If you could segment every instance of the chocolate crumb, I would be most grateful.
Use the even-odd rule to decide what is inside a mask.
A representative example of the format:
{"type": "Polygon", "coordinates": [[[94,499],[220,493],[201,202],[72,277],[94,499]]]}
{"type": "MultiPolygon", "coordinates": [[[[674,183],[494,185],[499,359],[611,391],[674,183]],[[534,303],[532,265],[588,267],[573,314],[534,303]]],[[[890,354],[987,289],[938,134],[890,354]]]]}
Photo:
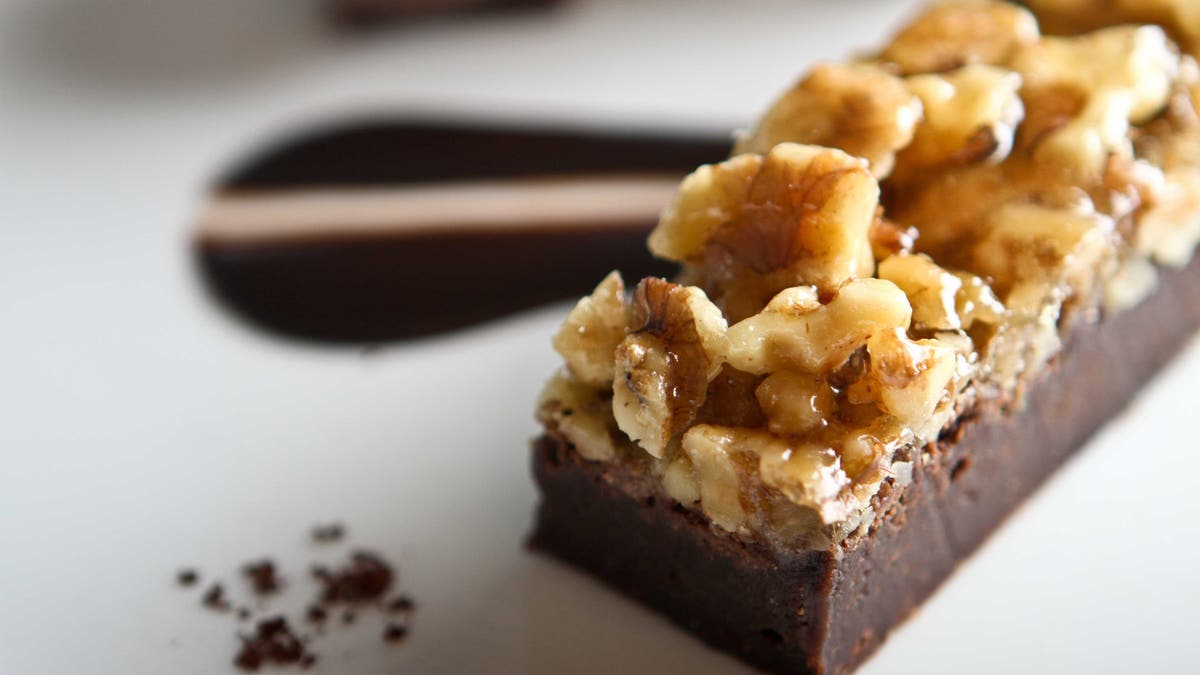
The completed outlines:
{"type": "Polygon", "coordinates": [[[227,611],[230,607],[229,602],[225,599],[223,586],[219,583],[214,583],[205,593],[202,599],[202,604],[207,607],[219,611],[227,611]]]}
{"type": "Polygon", "coordinates": [[[402,641],[407,637],[409,630],[406,625],[394,622],[390,622],[386,627],[383,634],[383,639],[387,642],[397,643],[402,641]]]}
{"type": "Polygon", "coordinates": [[[306,616],[309,622],[314,623],[322,623],[326,621],[328,614],[324,608],[318,605],[310,605],[306,612],[306,616]]]}
{"type": "MultiPolygon", "coordinates": [[[[323,635],[335,619],[348,626],[357,622],[362,611],[378,612],[385,621],[382,636],[385,641],[395,643],[405,640],[410,630],[409,619],[416,602],[406,593],[388,594],[398,577],[391,565],[376,553],[353,549],[347,560],[334,568],[315,564],[310,569],[318,584],[315,596],[293,621],[306,622],[307,633],[295,633],[283,615],[263,618],[261,613],[268,601],[265,597],[285,590],[287,579],[279,574],[275,563],[267,557],[242,564],[240,571],[258,600],[256,609],[254,599],[229,598],[223,582],[214,580],[206,585],[201,597],[202,606],[221,612],[231,612],[240,623],[240,630],[235,628],[239,645],[232,662],[243,671],[255,671],[275,665],[294,665],[307,670],[317,664],[318,656],[309,650],[309,644],[323,635]]],[[[314,526],[311,531],[313,540],[319,542],[341,541],[347,528],[337,523],[314,526]]],[[[176,571],[176,580],[181,587],[193,586],[201,582],[200,574],[193,568],[182,567],[176,571]]]]}
{"type": "Polygon", "coordinates": [[[284,617],[277,616],[262,620],[257,625],[255,632],[249,635],[240,635],[242,646],[234,661],[235,665],[244,670],[255,671],[265,664],[273,664],[284,665],[298,663],[305,666],[306,657],[311,657],[310,665],[316,658],[308,652],[299,638],[293,633],[284,617]]]}
{"type": "Polygon", "coordinates": [[[190,587],[195,585],[199,579],[198,573],[194,569],[186,568],[179,571],[176,578],[179,585],[185,587],[190,587]]]}
{"type": "Polygon", "coordinates": [[[347,603],[355,603],[377,599],[385,593],[393,582],[393,573],[389,565],[376,555],[365,551],[357,551],[352,554],[349,565],[332,572],[322,567],[314,568],[313,573],[323,586],[321,600],[322,604],[347,603]]]}
{"type": "Polygon", "coordinates": [[[312,528],[311,537],[315,542],[322,543],[331,543],[340,541],[344,538],[345,532],[345,527],[337,522],[323,525],[317,525],[312,528]]]}
{"type": "Polygon", "coordinates": [[[243,574],[249,579],[255,593],[261,595],[273,594],[281,588],[281,581],[275,569],[274,563],[268,559],[250,562],[243,566],[243,574]]]}
{"type": "Polygon", "coordinates": [[[407,595],[400,595],[393,599],[387,606],[388,611],[394,613],[405,613],[410,612],[415,608],[415,604],[411,597],[407,595]]]}

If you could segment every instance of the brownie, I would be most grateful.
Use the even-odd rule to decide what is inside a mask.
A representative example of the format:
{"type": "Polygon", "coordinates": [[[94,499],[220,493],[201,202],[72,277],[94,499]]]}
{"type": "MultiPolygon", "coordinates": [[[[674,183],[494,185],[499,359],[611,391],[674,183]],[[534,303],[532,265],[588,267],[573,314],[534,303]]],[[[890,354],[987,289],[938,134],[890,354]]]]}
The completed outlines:
{"type": "Polygon", "coordinates": [[[732,157],[685,177],[646,243],[653,254],[683,266],[674,279],[641,278],[628,294],[621,274],[611,273],[571,310],[551,342],[564,361],[538,397],[537,414],[546,431],[534,446],[534,472],[542,494],[531,545],[585,569],[663,613],[708,642],[770,672],[850,673],[1034,490],[1126,404],[1200,324],[1200,71],[1158,25],[1120,25],[1066,38],[1041,34],[1036,16],[1018,5],[983,0],[931,3],[876,53],[849,64],[821,63],[785,91],[735,144],[732,157]]]}
{"type": "Polygon", "coordinates": [[[1024,407],[1016,411],[987,403],[963,415],[930,450],[932,460],[916,466],[913,483],[867,538],[848,551],[841,546],[786,554],[739,540],[712,526],[705,517],[662,498],[635,499],[624,485],[634,479],[621,464],[586,461],[553,431],[534,443],[533,470],[542,496],[530,545],[582,568],[661,613],[709,643],[771,672],[848,673],[877,650],[891,629],[906,618],[1031,492],[1122,408],[1200,327],[1200,259],[1182,270],[1163,271],[1158,291],[1136,307],[1075,331],[1060,354],[1029,389],[1024,407]]]}

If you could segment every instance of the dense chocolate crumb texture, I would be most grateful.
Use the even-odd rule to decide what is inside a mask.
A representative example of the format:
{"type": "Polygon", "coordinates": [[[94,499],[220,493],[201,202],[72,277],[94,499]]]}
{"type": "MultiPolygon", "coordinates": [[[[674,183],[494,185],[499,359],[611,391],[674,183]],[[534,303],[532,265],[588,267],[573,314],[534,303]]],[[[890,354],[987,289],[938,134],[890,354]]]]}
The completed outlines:
{"type": "Polygon", "coordinates": [[[263,559],[246,563],[242,570],[243,574],[249,582],[255,594],[260,595],[268,595],[278,592],[282,585],[282,581],[276,571],[274,562],[268,559],[263,559]]]}
{"type": "MultiPolygon", "coordinates": [[[[416,606],[411,596],[402,593],[385,602],[386,595],[393,586],[397,576],[396,570],[379,554],[360,550],[351,552],[348,563],[333,569],[318,565],[312,568],[312,573],[319,585],[317,597],[305,608],[303,620],[322,633],[335,608],[341,607],[342,623],[353,624],[359,609],[372,604],[386,616],[381,639],[390,643],[402,643],[410,632],[412,616],[416,606]]],[[[314,665],[319,657],[310,648],[310,635],[295,633],[285,617],[272,615],[252,622],[251,631],[238,633],[239,648],[233,659],[234,665],[246,671],[257,671],[265,666],[285,666],[295,664],[306,669],[314,665]]],[[[245,621],[265,609],[270,598],[288,588],[274,563],[269,557],[245,562],[240,570],[260,603],[257,612],[244,604],[236,608],[238,621],[245,621]]],[[[204,606],[223,613],[235,609],[221,582],[213,582],[204,592],[201,601],[204,606]]],[[[347,529],[339,524],[313,528],[309,533],[317,542],[333,542],[343,538],[347,529]]],[[[177,571],[176,580],[183,587],[194,586],[199,580],[199,573],[190,567],[177,571]]]]}
{"type": "Polygon", "coordinates": [[[307,650],[302,639],[293,632],[284,617],[277,616],[258,621],[253,633],[238,636],[242,645],[234,660],[234,665],[245,671],[257,671],[264,665],[280,665],[297,664],[306,669],[316,663],[316,656],[307,650]]]}
{"type": "Polygon", "coordinates": [[[191,568],[185,568],[178,571],[176,575],[176,580],[177,584],[183,587],[190,587],[195,585],[199,580],[199,573],[195,570],[191,568]]]}
{"type": "Polygon", "coordinates": [[[350,604],[376,600],[385,594],[392,585],[394,574],[391,568],[380,556],[364,551],[357,551],[352,553],[349,565],[332,571],[322,566],[318,566],[313,569],[313,575],[320,583],[322,587],[320,598],[322,603],[327,604],[345,603],[350,604]]]}
{"type": "Polygon", "coordinates": [[[1073,327],[1134,306],[1154,290],[1158,267],[1187,264],[1200,234],[1200,68],[1167,34],[1196,49],[1196,11],[1188,1],[1135,3],[1156,10],[1137,13],[1132,2],[1044,0],[1029,3],[1070,35],[1043,35],[1032,11],[1006,2],[962,1],[934,5],[905,26],[882,51],[848,64],[820,64],[781,95],[723,163],[702,166],[684,180],[648,241],[652,253],[683,265],[676,280],[643,279],[628,297],[619,274],[612,273],[574,307],[553,342],[566,366],[544,387],[537,416],[586,460],[618,466],[634,479],[619,483],[635,497],[666,496],[735,537],[784,551],[855,546],[903,489],[939,434],[981,403],[1019,408],[1025,387],[1043,372],[1073,327]],[[1087,5],[1087,25],[1067,26],[1060,18],[1087,5]]]}

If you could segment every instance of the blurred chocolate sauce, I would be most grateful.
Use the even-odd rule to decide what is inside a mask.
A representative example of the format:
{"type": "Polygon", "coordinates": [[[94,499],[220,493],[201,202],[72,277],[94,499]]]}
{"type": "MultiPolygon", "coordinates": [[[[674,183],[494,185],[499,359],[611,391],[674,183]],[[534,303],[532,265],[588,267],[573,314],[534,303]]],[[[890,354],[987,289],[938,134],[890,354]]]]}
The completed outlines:
{"type": "MultiPolygon", "coordinates": [[[[350,208],[344,220],[334,214],[291,235],[224,237],[202,219],[194,244],[198,268],[211,294],[240,317],[263,329],[289,337],[339,343],[375,343],[423,336],[459,328],[548,302],[585,294],[610,270],[619,269],[630,279],[671,274],[674,267],[650,257],[643,242],[665,200],[639,215],[594,215],[583,202],[576,217],[538,215],[540,190],[556,183],[632,184],[678,179],[702,163],[722,160],[731,146],[726,135],[691,136],[610,130],[540,129],[416,120],[366,121],[314,131],[282,140],[237,166],[213,191],[209,206],[300,197],[295,213],[304,214],[304,197],[333,190],[351,207],[358,192],[408,195],[427,187],[449,193],[504,190],[521,194],[514,202],[531,211],[528,225],[518,212],[502,214],[504,225],[470,222],[415,226],[410,212],[403,227],[376,226],[366,231],[350,226],[350,208]]],[[[377,212],[366,214],[375,221],[388,217],[377,212]]]]}
{"type": "Polygon", "coordinates": [[[326,14],[334,24],[347,29],[374,29],[412,20],[447,15],[470,15],[544,11],[558,4],[561,0],[324,0],[326,14]]]}

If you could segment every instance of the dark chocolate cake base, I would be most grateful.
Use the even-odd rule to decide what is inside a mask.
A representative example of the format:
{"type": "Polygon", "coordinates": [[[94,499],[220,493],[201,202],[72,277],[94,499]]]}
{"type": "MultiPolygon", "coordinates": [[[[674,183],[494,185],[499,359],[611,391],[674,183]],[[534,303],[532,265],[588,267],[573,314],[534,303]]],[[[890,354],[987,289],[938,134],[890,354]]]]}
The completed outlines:
{"type": "Polygon", "coordinates": [[[763,669],[783,673],[850,673],[879,647],[891,629],[908,616],[1030,493],[1132,399],[1141,386],[1175,354],[1200,325],[1200,262],[1198,258],[1183,270],[1163,270],[1156,293],[1136,307],[1075,332],[1066,347],[1028,392],[1023,409],[1012,411],[986,406],[964,417],[940,439],[927,461],[918,465],[898,504],[880,517],[871,533],[849,550],[822,550],[780,555],[760,546],[745,544],[713,528],[704,519],[665,498],[635,500],[619,486],[629,478],[619,466],[585,461],[559,438],[550,433],[535,441],[533,466],[542,497],[531,545],[594,573],[604,581],[653,607],[711,644],[763,669]]]}

